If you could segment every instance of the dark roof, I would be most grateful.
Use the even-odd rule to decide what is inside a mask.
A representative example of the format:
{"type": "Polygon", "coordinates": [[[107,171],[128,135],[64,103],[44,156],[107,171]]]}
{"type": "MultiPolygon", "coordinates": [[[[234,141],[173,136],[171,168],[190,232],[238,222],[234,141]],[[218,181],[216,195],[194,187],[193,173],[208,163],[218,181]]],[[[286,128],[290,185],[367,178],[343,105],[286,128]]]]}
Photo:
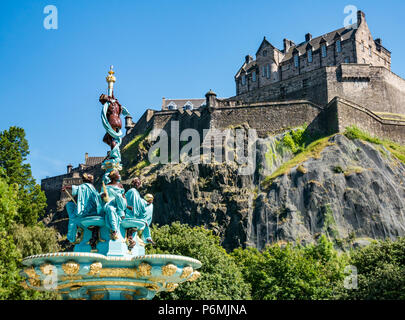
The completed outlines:
{"type": "Polygon", "coordinates": [[[100,163],[104,160],[105,157],[87,157],[85,165],[88,166],[92,166],[96,165],[100,163]]]}
{"type": "Polygon", "coordinates": [[[193,99],[167,99],[167,97],[164,101],[164,105],[162,107],[166,109],[167,109],[170,104],[175,104],[177,107],[177,109],[182,109],[188,102],[192,104],[194,109],[197,109],[202,105],[206,103],[206,99],[205,98],[193,99]]]}
{"type": "Polygon", "coordinates": [[[256,60],[254,60],[247,63],[245,62],[242,66],[238,71],[235,77],[239,77],[240,75],[243,71],[247,73],[247,72],[253,68],[255,68],[257,64],[256,60]]]}
{"type": "Polygon", "coordinates": [[[293,54],[294,50],[298,50],[299,54],[303,54],[306,52],[308,43],[314,51],[320,48],[321,41],[325,41],[329,44],[333,43],[337,37],[340,37],[342,41],[346,40],[351,38],[353,34],[356,30],[355,25],[351,25],[347,29],[344,27],[333,31],[312,39],[309,41],[303,42],[294,46],[290,47],[283,58],[282,62],[286,61],[291,59],[293,54]]]}

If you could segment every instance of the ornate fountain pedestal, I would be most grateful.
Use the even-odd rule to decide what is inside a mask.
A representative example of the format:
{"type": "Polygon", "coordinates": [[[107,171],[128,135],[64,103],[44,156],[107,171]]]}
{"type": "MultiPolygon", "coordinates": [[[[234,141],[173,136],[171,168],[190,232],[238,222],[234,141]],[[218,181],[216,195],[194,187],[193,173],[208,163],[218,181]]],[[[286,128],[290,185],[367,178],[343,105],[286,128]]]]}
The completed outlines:
{"type": "Polygon", "coordinates": [[[158,291],[173,291],[180,283],[197,279],[201,273],[195,270],[201,267],[201,263],[197,260],[182,256],[157,254],[153,255],[145,255],[145,245],[135,232],[135,246],[129,251],[126,239],[126,229],[131,228],[141,228],[143,224],[135,219],[122,220],[117,240],[112,240],[102,217],[87,217],[82,219],[78,225],[82,230],[73,252],[65,252],[42,254],[28,257],[23,260],[24,268],[22,275],[27,277],[22,286],[42,291],[55,291],[61,294],[63,299],[100,300],[125,300],[152,299],[158,291]]]}
{"type": "Polygon", "coordinates": [[[195,270],[201,267],[201,263],[197,260],[187,257],[172,255],[164,255],[160,254],[129,257],[107,256],[95,253],[75,252],[61,252],[29,256],[22,261],[25,267],[22,273],[26,278],[23,285],[32,289],[54,291],[60,293],[63,299],[96,300],[127,300],[152,299],[158,291],[172,291],[182,282],[196,280],[201,274],[195,270]]]}

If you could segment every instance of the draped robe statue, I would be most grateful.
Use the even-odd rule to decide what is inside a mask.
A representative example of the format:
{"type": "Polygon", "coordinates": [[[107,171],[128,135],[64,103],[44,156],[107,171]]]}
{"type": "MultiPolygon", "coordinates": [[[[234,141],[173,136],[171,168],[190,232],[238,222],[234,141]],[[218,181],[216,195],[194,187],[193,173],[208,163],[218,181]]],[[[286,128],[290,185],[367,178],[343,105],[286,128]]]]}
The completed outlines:
{"type": "Polygon", "coordinates": [[[152,202],[148,202],[144,199],[142,199],[137,189],[136,188],[132,188],[127,191],[125,196],[126,198],[128,207],[126,211],[126,217],[136,219],[141,221],[145,223],[145,226],[143,230],[142,236],[143,242],[149,242],[153,243],[151,236],[150,229],[150,225],[152,221],[153,211],[153,206],[152,202]]]}
{"type": "Polygon", "coordinates": [[[71,188],[72,192],[72,196],[77,196],[77,204],[69,201],[66,205],[66,209],[68,213],[69,219],[68,228],[67,239],[72,243],[76,241],[77,229],[79,220],[84,217],[91,216],[103,216],[103,206],[101,198],[99,193],[97,192],[92,183],[93,179],[89,174],[82,179],[86,182],[78,186],[68,186],[64,188],[71,188]],[[85,177],[91,177],[87,179],[85,177]]]}
{"type": "Polygon", "coordinates": [[[108,201],[104,204],[105,219],[106,225],[110,230],[112,239],[116,240],[118,238],[117,233],[118,233],[121,222],[125,217],[125,211],[127,207],[127,202],[125,198],[125,190],[119,182],[120,178],[119,172],[115,170],[110,173],[109,178],[112,182],[106,186],[106,194],[103,193],[103,197],[107,198],[108,196],[108,201]]]}

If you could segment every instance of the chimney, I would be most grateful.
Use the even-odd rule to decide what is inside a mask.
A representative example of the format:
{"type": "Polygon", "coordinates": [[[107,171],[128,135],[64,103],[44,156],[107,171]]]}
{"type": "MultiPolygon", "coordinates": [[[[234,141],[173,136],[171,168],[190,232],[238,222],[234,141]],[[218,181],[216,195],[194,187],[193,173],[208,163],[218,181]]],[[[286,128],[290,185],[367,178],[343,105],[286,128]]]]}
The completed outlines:
{"type": "Polygon", "coordinates": [[[85,164],[87,164],[88,157],[88,153],[86,151],[85,156],[85,164]]]}
{"type": "Polygon", "coordinates": [[[253,60],[253,58],[249,55],[248,54],[245,58],[245,63],[247,64],[253,60]]]}
{"type": "Polygon", "coordinates": [[[312,39],[312,35],[309,33],[308,32],[305,36],[305,42],[307,42],[311,40],[312,39]]]}
{"type": "Polygon", "coordinates": [[[357,26],[361,26],[359,25],[363,22],[361,21],[365,21],[365,13],[359,10],[357,12],[357,26]]]}
{"type": "Polygon", "coordinates": [[[165,107],[165,103],[166,99],[164,96],[162,99],[162,110],[163,110],[167,109],[165,107]]]}
{"type": "Polygon", "coordinates": [[[379,45],[380,46],[382,46],[382,42],[381,38],[377,38],[376,40],[375,38],[375,43],[379,45]]]}
{"type": "Polygon", "coordinates": [[[72,170],[73,166],[70,164],[68,165],[67,166],[67,172],[68,174],[72,172],[72,170]]]}
{"type": "Polygon", "coordinates": [[[295,45],[296,44],[292,41],[287,39],[283,39],[284,53],[285,54],[290,48],[291,47],[295,45]]]}

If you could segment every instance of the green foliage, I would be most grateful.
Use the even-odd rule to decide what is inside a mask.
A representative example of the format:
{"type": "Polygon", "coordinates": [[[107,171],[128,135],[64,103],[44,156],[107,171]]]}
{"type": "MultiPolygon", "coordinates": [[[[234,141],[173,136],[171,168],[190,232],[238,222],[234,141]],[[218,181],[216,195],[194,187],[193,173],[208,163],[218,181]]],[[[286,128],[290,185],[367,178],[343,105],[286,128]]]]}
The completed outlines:
{"type": "Polygon", "coordinates": [[[405,238],[400,238],[395,241],[390,240],[382,241],[375,241],[371,244],[363,248],[351,251],[350,260],[350,264],[357,268],[358,281],[358,289],[354,289],[348,290],[340,287],[340,299],[388,300],[397,299],[405,299],[405,238]]]}
{"type": "Polygon", "coordinates": [[[16,127],[10,127],[9,130],[0,131],[0,170],[0,176],[11,186],[18,185],[18,212],[15,216],[16,221],[27,226],[35,225],[39,217],[44,214],[46,206],[46,200],[44,192],[40,190],[40,186],[36,184],[31,172],[31,168],[29,164],[25,162],[29,153],[28,143],[25,137],[25,133],[24,129],[16,127]]]}
{"type": "Polygon", "coordinates": [[[40,224],[33,226],[26,227],[20,224],[13,224],[9,230],[9,234],[11,234],[18,250],[20,251],[23,257],[44,253],[59,252],[61,248],[58,242],[58,235],[57,231],[53,228],[47,228],[40,224]]]}
{"type": "Polygon", "coordinates": [[[245,283],[240,269],[233,260],[231,256],[220,246],[220,241],[219,237],[213,235],[212,231],[207,230],[202,227],[191,227],[177,222],[170,225],[159,227],[153,226],[152,231],[152,235],[157,244],[154,248],[148,250],[148,254],[157,253],[161,253],[182,255],[192,257],[201,261],[202,267],[198,270],[201,274],[200,278],[193,282],[186,282],[181,284],[174,292],[157,294],[159,299],[191,300],[195,299],[202,300],[209,300],[207,299],[220,300],[226,299],[235,300],[250,299],[250,286],[245,283]]]}
{"type": "Polygon", "coordinates": [[[7,230],[17,214],[18,210],[18,201],[17,186],[15,185],[10,186],[3,177],[2,179],[0,174],[0,230],[7,230]]]}
{"type": "Polygon", "coordinates": [[[274,244],[266,247],[265,251],[261,252],[253,248],[243,249],[239,248],[233,251],[232,255],[237,263],[242,269],[245,280],[251,284],[252,288],[252,298],[257,300],[294,299],[334,299],[334,288],[344,279],[344,267],[346,263],[346,257],[343,255],[338,255],[331,242],[327,240],[325,236],[321,236],[316,244],[304,246],[289,243],[284,247],[274,244]]]}
{"type": "Polygon", "coordinates": [[[332,145],[332,143],[328,141],[332,136],[329,136],[316,140],[311,143],[302,150],[296,154],[296,156],[290,160],[284,163],[275,171],[269,176],[268,176],[263,180],[262,185],[263,188],[266,188],[270,186],[274,179],[281,175],[288,173],[294,167],[299,165],[304,162],[310,158],[319,158],[321,153],[325,147],[332,145]]]}
{"type": "Polygon", "coordinates": [[[381,139],[372,136],[368,133],[362,130],[355,126],[351,126],[346,128],[344,135],[348,138],[353,140],[358,139],[382,146],[389,151],[399,160],[403,163],[405,163],[405,147],[399,144],[389,140],[385,139],[381,139]]]}

